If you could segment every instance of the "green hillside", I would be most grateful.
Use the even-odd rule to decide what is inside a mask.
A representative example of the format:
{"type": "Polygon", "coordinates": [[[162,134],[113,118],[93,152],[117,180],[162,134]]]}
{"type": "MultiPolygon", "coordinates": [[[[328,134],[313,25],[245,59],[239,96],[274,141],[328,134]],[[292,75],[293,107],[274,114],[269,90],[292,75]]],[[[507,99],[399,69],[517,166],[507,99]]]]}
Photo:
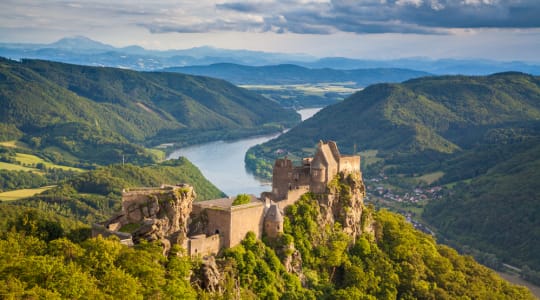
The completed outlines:
{"type": "Polygon", "coordinates": [[[8,204],[15,206],[37,208],[41,211],[57,214],[65,217],[83,221],[88,224],[98,221],[102,221],[110,217],[112,213],[117,212],[120,208],[122,189],[132,187],[154,187],[167,184],[187,183],[193,185],[197,193],[197,200],[205,200],[223,197],[225,195],[204,177],[197,167],[186,159],[182,157],[176,160],[170,160],[157,164],[144,167],[129,164],[123,165],[112,165],[83,173],[61,183],[56,187],[40,194],[26,199],[12,201],[8,204]]]}
{"type": "Polygon", "coordinates": [[[495,253],[500,260],[520,266],[526,265],[540,271],[540,224],[537,217],[540,213],[540,197],[538,193],[540,148],[540,77],[517,73],[502,73],[489,76],[470,77],[460,76],[429,77],[411,80],[401,84],[381,84],[371,86],[340,103],[323,109],[313,117],[276,139],[250,149],[246,156],[247,165],[263,176],[267,175],[273,159],[286,154],[294,160],[309,156],[318,140],[334,140],[338,142],[341,152],[347,154],[354,151],[377,150],[377,157],[366,160],[362,167],[367,178],[374,178],[383,174],[394,187],[411,190],[420,185],[426,185],[416,180],[423,175],[439,174],[432,186],[443,185],[449,189],[443,199],[428,203],[424,216],[438,231],[441,237],[447,237],[458,245],[467,246],[489,253],[495,253]]]}
{"type": "Polygon", "coordinates": [[[0,135],[4,140],[21,139],[53,161],[75,164],[79,162],[86,164],[107,164],[121,161],[123,156],[133,163],[148,163],[154,160],[153,155],[142,147],[167,142],[187,144],[279,130],[299,122],[299,117],[293,110],[285,110],[275,103],[263,97],[223,81],[209,78],[167,73],[144,73],[112,68],[89,67],[34,60],[13,61],[0,59],[0,135]]]}
{"type": "Polygon", "coordinates": [[[540,256],[538,255],[540,248],[540,190],[538,184],[540,180],[540,139],[534,143],[530,143],[523,149],[519,149],[508,158],[490,168],[483,174],[475,178],[468,184],[462,183],[453,188],[452,195],[428,204],[424,212],[424,218],[434,225],[448,239],[496,254],[498,258],[513,265],[520,267],[527,265],[537,270],[540,268],[540,256]]]}
{"type": "Polygon", "coordinates": [[[518,73],[503,73],[489,76],[477,77],[453,76],[429,77],[411,80],[401,84],[376,84],[356,93],[341,103],[327,107],[314,116],[275,140],[269,142],[253,151],[259,156],[274,158],[273,151],[283,149],[295,155],[307,155],[319,140],[336,140],[344,153],[351,153],[355,144],[359,150],[375,149],[379,150],[379,154],[386,158],[432,152],[444,155],[459,152],[462,147],[469,147],[488,130],[497,127],[506,127],[506,124],[540,119],[540,78],[518,73]],[[308,147],[308,151],[301,150],[308,147]]]}

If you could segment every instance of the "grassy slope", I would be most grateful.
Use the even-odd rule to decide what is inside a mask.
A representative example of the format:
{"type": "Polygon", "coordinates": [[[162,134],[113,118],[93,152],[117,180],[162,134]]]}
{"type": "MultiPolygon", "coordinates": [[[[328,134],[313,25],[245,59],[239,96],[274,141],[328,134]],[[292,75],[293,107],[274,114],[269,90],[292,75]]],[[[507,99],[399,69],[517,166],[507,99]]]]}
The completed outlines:
{"type": "Polygon", "coordinates": [[[23,189],[5,192],[0,193],[0,200],[5,201],[9,201],[18,200],[23,198],[27,198],[43,192],[47,190],[52,188],[52,186],[47,186],[49,187],[44,187],[32,189],[23,189]]]}

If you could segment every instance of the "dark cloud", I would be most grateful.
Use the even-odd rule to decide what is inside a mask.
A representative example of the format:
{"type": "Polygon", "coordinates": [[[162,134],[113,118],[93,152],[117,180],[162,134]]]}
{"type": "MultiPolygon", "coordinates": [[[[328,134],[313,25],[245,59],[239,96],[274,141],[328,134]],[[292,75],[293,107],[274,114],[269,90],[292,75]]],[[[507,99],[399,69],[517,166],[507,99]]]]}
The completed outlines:
{"type": "Polygon", "coordinates": [[[249,14],[259,13],[266,17],[264,24],[256,24],[254,29],[263,31],[270,30],[278,32],[311,33],[331,33],[337,31],[360,33],[405,33],[438,34],[448,33],[450,29],[461,28],[540,28],[540,1],[536,0],[388,0],[334,0],[327,3],[318,1],[284,1],[231,2],[217,5],[217,9],[249,14]]]}
{"type": "Polygon", "coordinates": [[[294,33],[301,34],[331,34],[337,32],[362,33],[395,33],[446,34],[453,33],[452,29],[483,28],[540,28],[540,0],[328,0],[257,0],[247,1],[223,0],[218,4],[213,0],[169,0],[143,1],[118,0],[112,4],[105,0],[53,0],[49,1],[31,0],[0,0],[0,19],[3,27],[10,28],[29,26],[62,28],[76,26],[83,28],[138,25],[154,33],[174,32],[187,33],[199,33],[224,31],[294,33]]]}

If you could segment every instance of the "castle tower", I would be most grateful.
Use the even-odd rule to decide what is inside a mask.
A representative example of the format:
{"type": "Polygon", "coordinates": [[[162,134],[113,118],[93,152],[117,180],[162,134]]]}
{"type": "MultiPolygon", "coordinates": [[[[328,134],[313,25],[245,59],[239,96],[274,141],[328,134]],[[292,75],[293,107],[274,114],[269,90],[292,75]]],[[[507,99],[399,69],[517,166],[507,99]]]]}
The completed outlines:
{"type": "Polygon", "coordinates": [[[292,188],[292,174],[293,170],[292,161],[286,158],[282,159],[276,159],[273,170],[272,188],[272,192],[276,200],[281,200],[286,198],[289,190],[292,188]]]}
{"type": "Polygon", "coordinates": [[[283,231],[283,217],[277,204],[271,205],[266,214],[264,222],[264,229],[267,236],[271,238],[275,238],[279,236],[283,231]]]}

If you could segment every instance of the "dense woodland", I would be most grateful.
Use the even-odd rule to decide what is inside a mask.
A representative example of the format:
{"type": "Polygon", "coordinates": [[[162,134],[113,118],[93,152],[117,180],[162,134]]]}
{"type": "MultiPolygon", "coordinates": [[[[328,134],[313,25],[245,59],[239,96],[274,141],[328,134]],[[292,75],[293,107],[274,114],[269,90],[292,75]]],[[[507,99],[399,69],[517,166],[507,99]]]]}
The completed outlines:
{"type": "Polygon", "coordinates": [[[123,158],[132,163],[143,164],[155,162],[157,157],[142,146],[153,146],[165,143],[194,144],[207,141],[233,138],[260,133],[275,132],[298,123],[301,117],[293,111],[281,108],[278,104],[250,91],[239,88],[225,81],[203,77],[169,73],[145,73],[119,69],[98,67],[88,67],[34,60],[12,61],[0,57],[0,141],[20,140],[26,143],[37,153],[56,163],[86,167],[97,164],[107,164],[121,162],[123,158]]]}
{"type": "Polygon", "coordinates": [[[2,296],[7,299],[36,298],[58,299],[63,298],[77,299],[86,298],[113,299],[121,298],[138,299],[172,298],[177,299],[230,299],[238,297],[245,299],[452,299],[464,297],[470,299],[535,299],[525,288],[513,286],[469,257],[462,257],[453,249],[437,244],[431,237],[417,231],[401,217],[386,211],[364,210],[366,223],[373,221],[374,234],[366,233],[354,241],[341,231],[339,223],[321,229],[318,225],[318,204],[308,193],[296,204],[288,208],[285,217],[285,232],[279,239],[258,241],[253,233],[249,233],[240,245],[222,252],[216,259],[221,271],[221,284],[214,293],[203,289],[201,260],[185,256],[182,249],[175,245],[168,257],[163,256],[161,246],[144,242],[132,248],[122,245],[114,238],[88,238],[88,231],[85,226],[50,213],[30,209],[17,211],[4,222],[0,242],[0,281],[3,287],[2,296]],[[287,272],[282,260],[291,254],[295,246],[301,254],[303,261],[302,274],[287,272]]]}
{"type": "Polygon", "coordinates": [[[447,192],[442,200],[430,202],[424,210],[423,219],[436,228],[440,239],[462,249],[472,248],[495,256],[493,267],[500,266],[502,261],[527,269],[540,270],[540,218],[540,196],[538,192],[540,151],[540,77],[519,73],[503,73],[487,76],[445,76],[414,79],[400,84],[385,84],[373,85],[337,104],[327,107],[308,120],[276,139],[250,149],[246,155],[246,162],[249,167],[263,177],[271,176],[272,161],[281,154],[297,160],[308,156],[319,140],[336,140],[344,154],[354,151],[377,150],[376,161],[362,163],[365,178],[387,176],[394,185],[411,190],[426,184],[414,179],[422,175],[440,171],[444,175],[430,185],[443,186],[447,192]]]}

